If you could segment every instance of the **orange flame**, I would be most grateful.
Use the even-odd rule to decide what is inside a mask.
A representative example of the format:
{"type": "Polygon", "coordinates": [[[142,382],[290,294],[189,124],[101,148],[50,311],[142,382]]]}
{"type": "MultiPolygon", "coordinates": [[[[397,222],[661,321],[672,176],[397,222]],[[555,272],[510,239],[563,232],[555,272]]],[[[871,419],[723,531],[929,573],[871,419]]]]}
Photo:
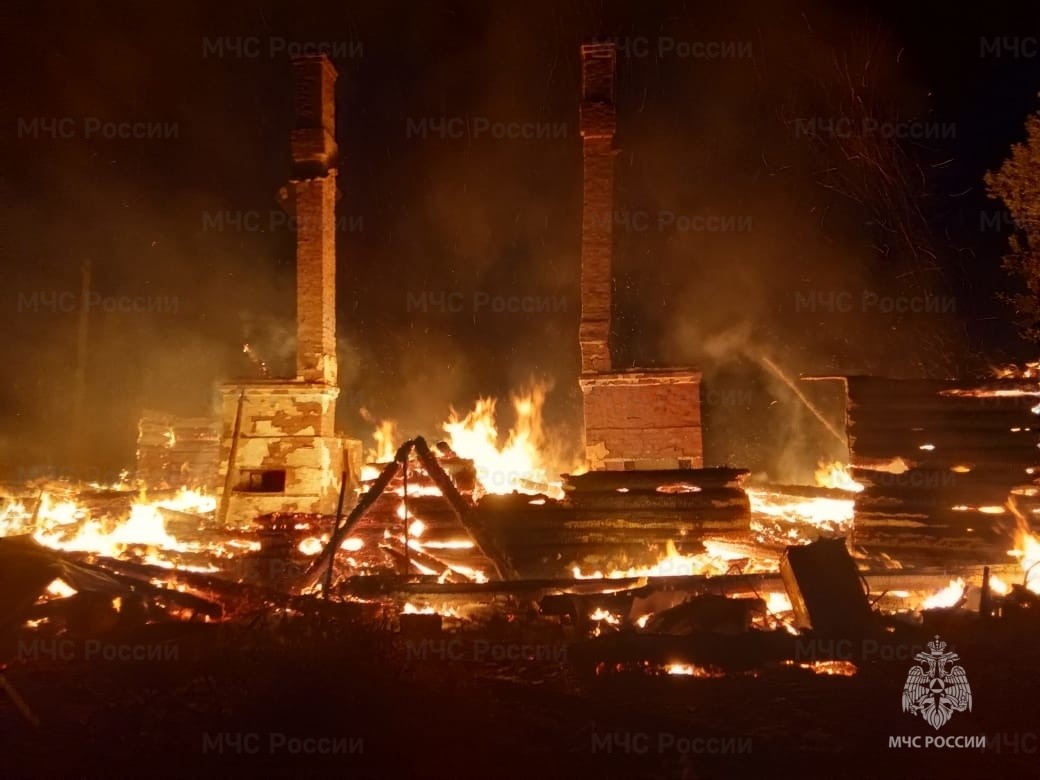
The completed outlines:
{"type": "Polygon", "coordinates": [[[856,492],[861,492],[865,487],[853,479],[850,465],[835,461],[830,463],[820,462],[815,472],[814,477],[817,486],[826,488],[839,489],[856,492]]]}

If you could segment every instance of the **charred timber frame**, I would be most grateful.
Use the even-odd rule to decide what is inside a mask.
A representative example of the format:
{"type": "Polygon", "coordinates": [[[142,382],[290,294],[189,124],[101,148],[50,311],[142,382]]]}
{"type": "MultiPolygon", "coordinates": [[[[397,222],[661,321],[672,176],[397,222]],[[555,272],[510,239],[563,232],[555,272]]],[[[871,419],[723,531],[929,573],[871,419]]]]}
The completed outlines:
{"type": "Polygon", "coordinates": [[[1012,546],[1018,520],[1008,504],[1026,518],[1037,505],[1037,477],[1040,461],[1037,413],[1040,387],[1035,381],[1013,380],[966,381],[844,376],[810,378],[841,380],[846,388],[846,420],[853,477],[866,487],[856,496],[853,540],[858,545],[898,555],[911,551],[927,558],[997,560],[1012,546]]]}

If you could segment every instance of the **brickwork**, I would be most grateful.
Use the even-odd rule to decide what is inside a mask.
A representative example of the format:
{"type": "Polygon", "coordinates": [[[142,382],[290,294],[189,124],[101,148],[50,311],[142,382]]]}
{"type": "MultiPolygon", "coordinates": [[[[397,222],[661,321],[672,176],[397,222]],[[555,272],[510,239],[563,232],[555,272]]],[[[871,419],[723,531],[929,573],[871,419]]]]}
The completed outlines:
{"type": "Polygon", "coordinates": [[[335,92],[336,72],[327,57],[305,57],[294,61],[296,122],[291,138],[294,177],[291,182],[297,229],[296,263],[297,269],[297,378],[307,382],[322,382],[334,386],[337,380],[335,297],[336,244],[335,239],[336,169],[338,150],[335,140],[335,92]]]}
{"type": "Polygon", "coordinates": [[[653,468],[702,468],[703,461],[700,403],[700,373],[684,370],[618,372],[582,377],[581,383],[584,400],[586,451],[590,469],[653,468]]]}
{"type": "Polygon", "coordinates": [[[611,370],[609,338],[612,298],[612,267],[614,171],[616,121],[614,99],[615,47],[611,44],[582,45],[582,98],[580,112],[584,175],[581,262],[581,318],[579,333],[583,374],[611,370]]]}
{"type": "Polygon", "coordinates": [[[268,512],[300,512],[330,514],[335,511],[343,472],[347,471],[349,485],[355,484],[361,467],[360,443],[337,435],[335,425],[337,382],[335,298],[336,245],[335,230],[337,144],[335,140],[335,96],[336,70],[325,56],[295,59],[295,124],[290,141],[293,163],[292,176],[285,200],[296,221],[297,307],[297,378],[235,382],[222,386],[222,426],[219,482],[224,489],[220,512],[229,524],[241,524],[268,512]]]}

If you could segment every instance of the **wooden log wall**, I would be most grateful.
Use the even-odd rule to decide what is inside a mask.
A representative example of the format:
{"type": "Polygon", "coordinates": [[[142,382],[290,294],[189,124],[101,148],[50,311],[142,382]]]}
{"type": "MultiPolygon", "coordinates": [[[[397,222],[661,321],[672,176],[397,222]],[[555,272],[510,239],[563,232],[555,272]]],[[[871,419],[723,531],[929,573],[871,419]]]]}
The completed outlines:
{"type": "Polygon", "coordinates": [[[1040,401],[1040,383],[1013,379],[974,382],[847,377],[847,426],[853,477],[867,487],[856,497],[853,542],[867,548],[939,559],[957,558],[1000,561],[1013,544],[1017,517],[1004,506],[1012,496],[1025,516],[1032,516],[1034,484],[1040,463],[1040,417],[1032,411],[1040,401]]]}
{"type": "Polygon", "coordinates": [[[694,545],[702,538],[746,535],[750,526],[750,505],[740,483],[747,471],[720,468],[648,471],[598,471],[564,478],[565,498],[561,501],[526,495],[486,495],[472,512],[472,521],[480,524],[497,538],[519,572],[526,577],[569,576],[572,564],[600,556],[604,560],[641,562],[660,553],[669,541],[694,545]]]}
{"type": "MultiPolygon", "coordinates": [[[[559,501],[527,494],[486,495],[466,512],[467,523],[495,540],[519,577],[569,577],[574,564],[596,567],[595,560],[616,565],[653,563],[664,551],[668,542],[675,542],[683,552],[698,552],[701,538],[745,537],[750,527],[750,504],[740,484],[747,471],[735,469],[693,469],[683,470],[597,472],[565,477],[565,498],[559,501]]],[[[382,546],[400,547],[403,522],[398,515],[403,484],[398,474],[350,534],[364,539],[365,549],[349,557],[379,567],[382,546]],[[390,528],[395,539],[388,542],[383,535],[390,528]]],[[[420,540],[437,543],[469,538],[469,534],[442,495],[428,492],[433,482],[413,461],[410,471],[408,507],[410,519],[422,519],[426,528],[420,540]]],[[[455,549],[433,546],[427,551],[442,561],[488,572],[489,567],[477,548],[455,549]]],[[[471,461],[440,459],[469,504],[475,475],[471,461]]]]}
{"type": "Polygon", "coordinates": [[[138,422],[136,477],[150,488],[175,488],[182,487],[216,489],[219,465],[220,431],[219,421],[209,418],[187,418],[145,410],[138,422]]]}

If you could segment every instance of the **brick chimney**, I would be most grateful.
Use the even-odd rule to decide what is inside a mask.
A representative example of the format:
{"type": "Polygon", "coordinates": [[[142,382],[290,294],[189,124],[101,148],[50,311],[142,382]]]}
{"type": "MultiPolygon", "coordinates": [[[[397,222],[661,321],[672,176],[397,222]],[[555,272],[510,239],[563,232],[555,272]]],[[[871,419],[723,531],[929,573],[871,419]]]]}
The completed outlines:
{"type": "Polygon", "coordinates": [[[614,217],[614,171],[616,116],[614,97],[616,46],[612,43],[593,43],[581,45],[582,73],[582,96],[580,108],[580,129],[583,146],[583,196],[581,270],[581,315],[579,334],[583,375],[611,371],[611,358],[609,341],[612,297],[612,228],[614,217]]]}
{"type": "Polygon", "coordinates": [[[291,186],[297,226],[297,379],[334,386],[337,382],[335,303],[335,238],[336,168],[338,153],[335,137],[335,87],[337,71],[325,55],[294,59],[295,93],[295,126],[291,134],[292,170],[291,186]]]}

